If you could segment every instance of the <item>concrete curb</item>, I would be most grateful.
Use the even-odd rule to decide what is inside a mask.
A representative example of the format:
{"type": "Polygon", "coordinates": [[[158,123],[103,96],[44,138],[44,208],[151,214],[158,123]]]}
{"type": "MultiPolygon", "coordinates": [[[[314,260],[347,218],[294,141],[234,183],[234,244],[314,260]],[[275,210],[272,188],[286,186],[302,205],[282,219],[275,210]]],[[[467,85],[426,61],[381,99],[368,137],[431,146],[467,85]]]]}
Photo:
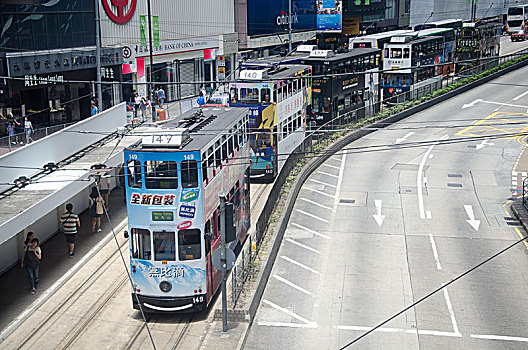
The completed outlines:
{"type": "Polygon", "coordinates": [[[418,105],[368,125],[368,129],[362,128],[355,132],[344,136],[337,140],[327,147],[321,155],[312,159],[304,166],[297,176],[288,195],[284,209],[279,220],[279,224],[272,239],[272,245],[266,257],[265,264],[261,270],[257,278],[257,287],[249,308],[249,314],[250,322],[242,341],[237,348],[243,350],[257,310],[260,303],[283,238],[290,217],[296,200],[302,186],[309,176],[323,163],[331,156],[345,146],[379,129],[386,127],[409,116],[427,109],[432,106],[445,101],[459,94],[467,91],[499,77],[512,71],[528,65],[528,60],[524,60],[504,69],[477,80],[469,84],[465,85],[418,105]]]}
{"type": "MultiPolygon", "coordinates": [[[[102,247],[106,245],[113,237],[113,232],[110,232],[69,270],[50,287],[36,300],[27,308],[12,322],[0,333],[0,344],[22,324],[26,320],[42,305],[48,300],[72,277],[90,260],[94,257],[96,253],[100,251],[102,247]]],[[[118,233],[120,231],[127,225],[128,219],[127,217],[114,228],[114,232],[118,233]]]]}

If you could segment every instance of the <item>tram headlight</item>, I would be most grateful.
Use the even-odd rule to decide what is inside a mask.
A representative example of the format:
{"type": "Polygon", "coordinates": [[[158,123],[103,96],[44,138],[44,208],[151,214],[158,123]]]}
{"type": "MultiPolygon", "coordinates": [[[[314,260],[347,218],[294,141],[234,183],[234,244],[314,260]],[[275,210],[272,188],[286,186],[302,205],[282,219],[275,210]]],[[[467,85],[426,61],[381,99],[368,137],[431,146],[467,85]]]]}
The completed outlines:
{"type": "Polygon", "coordinates": [[[165,293],[167,293],[171,291],[172,287],[171,283],[167,281],[162,281],[159,285],[160,290],[165,293]]]}

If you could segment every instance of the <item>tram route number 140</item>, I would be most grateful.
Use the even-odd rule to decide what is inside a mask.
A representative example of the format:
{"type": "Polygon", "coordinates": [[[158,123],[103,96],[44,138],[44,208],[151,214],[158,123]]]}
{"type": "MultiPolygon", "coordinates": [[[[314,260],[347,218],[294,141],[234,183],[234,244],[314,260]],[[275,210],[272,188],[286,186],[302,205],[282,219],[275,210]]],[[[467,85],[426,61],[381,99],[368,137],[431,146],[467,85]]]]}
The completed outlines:
{"type": "Polygon", "coordinates": [[[193,304],[203,303],[204,301],[204,296],[196,296],[198,297],[193,297],[193,304]]]}

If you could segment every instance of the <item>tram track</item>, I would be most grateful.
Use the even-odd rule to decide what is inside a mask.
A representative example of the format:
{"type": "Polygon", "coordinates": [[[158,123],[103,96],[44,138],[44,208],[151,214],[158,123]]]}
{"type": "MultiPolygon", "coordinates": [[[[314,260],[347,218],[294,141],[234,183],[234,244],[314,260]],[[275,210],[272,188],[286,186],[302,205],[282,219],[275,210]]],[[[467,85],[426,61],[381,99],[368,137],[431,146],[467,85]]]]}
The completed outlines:
{"type": "MultiPolygon", "coordinates": [[[[59,321],[60,317],[57,316],[69,310],[75,305],[75,301],[80,300],[82,296],[86,294],[90,289],[104,274],[108,266],[110,266],[119,259],[119,253],[124,246],[129,242],[125,240],[124,242],[119,245],[119,250],[114,250],[83,282],[63,301],[42,321],[39,324],[15,349],[22,349],[38,336],[49,324],[50,328],[54,323],[59,321]]],[[[111,298],[120,288],[127,279],[126,276],[111,293],[102,304],[96,307],[97,312],[92,312],[93,308],[89,308],[85,315],[81,316],[81,320],[86,319],[90,320],[84,323],[88,324],[106,304],[111,298]],[[91,312],[93,315],[88,316],[91,312]]],[[[63,349],[70,345],[75,339],[75,337],[70,337],[70,340],[66,342],[68,344],[63,349]]],[[[95,301],[94,306],[102,299],[102,297],[95,301]]],[[[107,288],[105,292],[111,289],[112,288],[107,288]]],[[[84,327],[81,327],[81,332],[84,327]]]]}
{"type": "MultiPolygon", "coordinates": [[[[194,316],[193,314],[182,316],[180,318],[173,321],[166,322],[166,319],[171,317],[174,315],[151,314],[147,314],[147,320],[155,341],[160,338],[155,336],[156,333],[165,333],[165,328],[173,329],[175,325],[184,325],[180,328],[176,328],[180,331],[171,332],[171,335],[166,343],[167,347],[159,346],[157,343],[157,349],[167,349],[176,350],[180,345],[189,327],[193,320],[194,316]]],[[[122,349],[128,350],[137,349],[143,349],[147,347],[143,345],[145,342],[150,343],[149,335],[146,332],[146,325],[144,322],[130,339],[126,346],[122,349]]]]}

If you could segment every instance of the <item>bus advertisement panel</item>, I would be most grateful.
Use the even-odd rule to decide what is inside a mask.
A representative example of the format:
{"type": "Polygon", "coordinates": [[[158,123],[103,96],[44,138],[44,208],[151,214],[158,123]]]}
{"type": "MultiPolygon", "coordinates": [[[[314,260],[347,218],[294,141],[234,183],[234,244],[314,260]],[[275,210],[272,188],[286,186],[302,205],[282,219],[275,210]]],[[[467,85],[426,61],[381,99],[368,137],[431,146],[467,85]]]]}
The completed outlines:
{"type": "Polygon", "coordinates": [[[317,0],[317,30],[333,31],[337,32],[341,32],[342,28],[342,0],[317,0]]]}

